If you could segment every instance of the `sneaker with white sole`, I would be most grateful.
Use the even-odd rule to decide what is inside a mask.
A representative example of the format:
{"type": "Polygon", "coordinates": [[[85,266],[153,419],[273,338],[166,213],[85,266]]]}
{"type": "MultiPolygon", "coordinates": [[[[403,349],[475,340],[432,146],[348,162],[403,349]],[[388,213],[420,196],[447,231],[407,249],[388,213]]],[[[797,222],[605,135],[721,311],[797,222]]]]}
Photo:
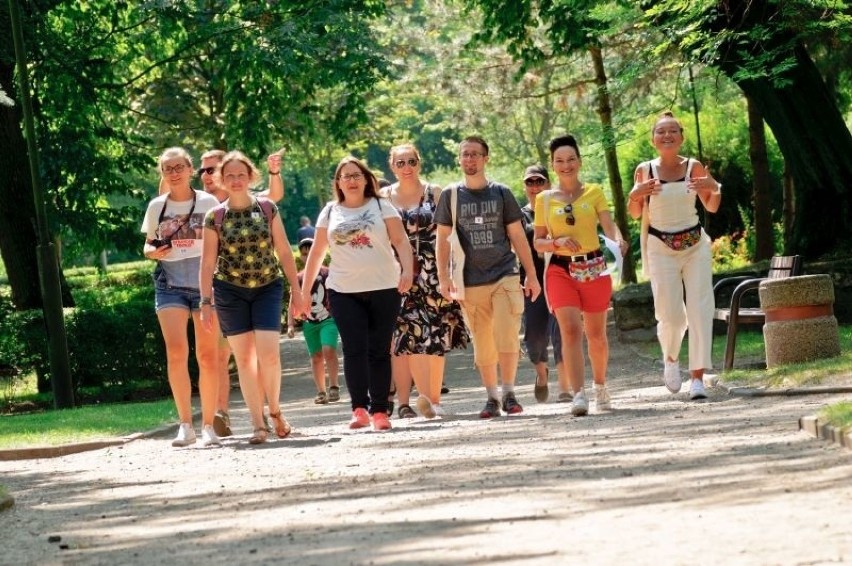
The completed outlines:
{"type": "Polygon", "coordinates": [[[589,405],[584,390],[581,390],[573,396],[571,411],[572,415],[577,416],[582,416],[587,415],[589,405]]]}
{"type": "Polygon", "coordinates": [[[689,396],[691,400],[705,399],[707,396],[704,384],[702,379],[691,379],[690,392],[689,396]]]}
{"type": "Polygon", "coordinates": [[[607,411],[611,410],[611,398],[606,385],[599,385],[601,386],[595,385],[596,398],[596,410],[601,411],[607,411]]]}
{"type": "Polygon", "coordinates": [[[196,435],[191,423],[180,423],[176,437],[172,442],[172,447],[184,447],[196,443],[196,435]]]}
{"type": "Polygon", "coordinates": [[[673,394],[677,393],[680,391],[682,384],[682,380],[679,363],[678,361],[671,361],[665,360],[664,377],[664,383],[667,389],[673,394]]]}
{"type": "Polygon", "coordinates": [[[440,403],[433,403],[432,406],[436,416],[444,416],[448,415],[448,414],[444,406],[440,403]]]}
{"type": "Polygon", "coordinates": [[[222,446],[222,442],[220,438],[215,431],[214,427],[210,425],[205,425],[202,430],[202,446],[206,447],[215,446],[222,446]]]}

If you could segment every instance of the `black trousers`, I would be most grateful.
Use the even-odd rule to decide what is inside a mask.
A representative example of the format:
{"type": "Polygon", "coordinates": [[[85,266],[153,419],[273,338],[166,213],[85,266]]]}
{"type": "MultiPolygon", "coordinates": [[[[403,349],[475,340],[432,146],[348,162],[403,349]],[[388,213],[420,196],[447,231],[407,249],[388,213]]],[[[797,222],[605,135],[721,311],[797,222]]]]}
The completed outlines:
{"type": "Polygon", "coordinates": [[[343,293],[329,289],[331,310],[341,336],[345,382],[351,397],[352,409],[365,408],[372,414],[378,412],[387,412],[391,375],[390,349],[392,336],[401,304],[401,296],[396,288],[354,293],[343,293]]]}

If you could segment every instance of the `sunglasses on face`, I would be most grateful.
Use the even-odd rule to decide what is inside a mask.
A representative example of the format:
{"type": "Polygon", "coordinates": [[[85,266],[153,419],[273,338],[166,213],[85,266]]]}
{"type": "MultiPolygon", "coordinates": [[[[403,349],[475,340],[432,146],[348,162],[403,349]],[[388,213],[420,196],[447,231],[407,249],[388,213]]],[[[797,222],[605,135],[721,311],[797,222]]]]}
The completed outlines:
{"type": "Polygon", "coordinates": [[[200,167],[197,171],[198,175],[206,174],[211,175],[215,172],[216,168],[215,166],[211,167],[200,167]]]}
{"type": "Polygon", "coordinates": [[[409,158],[406,160],[401,159],[395,161],[394,164],[397,168],[401,169],[406,165],[413,167],[417,166],[419,162],[417,158],[409,158]]]}
{"type": "Polygon", "coordinates": [[[524,184],[528,186],[541,186],[545,185],[547,181],[543,178],[537,177],[535,178],[531,178],[524,180],[524,184]]]}
{"type": "Polygon", "coordinates": [[[565,217],[567,225],[571,226],[575,226],[575,218],[573,214],[573,208],[572,204],[567,204],[563,209],[564,214],[565,212],[566,217],[565,217]]]}

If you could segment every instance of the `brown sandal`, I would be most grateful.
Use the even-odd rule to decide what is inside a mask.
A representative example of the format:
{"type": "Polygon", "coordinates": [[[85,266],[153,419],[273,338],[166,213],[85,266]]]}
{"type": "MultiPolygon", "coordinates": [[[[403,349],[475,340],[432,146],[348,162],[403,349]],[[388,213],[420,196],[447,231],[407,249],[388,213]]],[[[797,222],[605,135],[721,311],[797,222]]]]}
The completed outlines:
{"type": "Polygon", "coordinates": [[[258,445],[266,442],[267,438],[267,433],[266,429],[261,427],[262,428],[255,428],[252,435],[249,440],[249,444],[258,445]]]}
{"type": "Polygon", "coordinates": [[[288,421],[282,417],[280,410],[279,412],[274,414],[270,412],[269,416],[272,421],[274,425],[275,431],[277,436],[282,439],[287,437],[292,433],[292,428],[288,421]]]}

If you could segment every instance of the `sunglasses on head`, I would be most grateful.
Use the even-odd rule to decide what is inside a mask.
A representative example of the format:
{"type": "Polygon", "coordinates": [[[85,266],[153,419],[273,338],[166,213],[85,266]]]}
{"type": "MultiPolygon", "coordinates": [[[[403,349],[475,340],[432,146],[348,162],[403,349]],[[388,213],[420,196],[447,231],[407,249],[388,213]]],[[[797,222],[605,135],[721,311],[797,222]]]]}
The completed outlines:
{"type": "Polygon", "coordinates": [[[542,186],[546,184],[546,179],[539,177],[535,177],[524,180],[524,184],[528,186],[542,186]]]}
{"type": "Polygon", "coordinates": [[[575,226],[575,218],[573,214],[573,208],[572,204],[567,204],[563,209],[567,217],[565,217],[567,225],[571,226],[575,226]]]}
{"type": "Polygon", "coordinates": [[[407,165],[412,167],[416,167],[419,163],[418,159],[412,157],[405,160],[401,159],[394,162],[394,163],[397,168],[401,168],[407,165]]]}
{"type": "Polygon", "coordinates": [[[205,173],[209,175],[211,175],[215,172],[216,168],[215,166],[211,167],[200,167],[197,171],[198,175],[201,175],[205,173]]]}

